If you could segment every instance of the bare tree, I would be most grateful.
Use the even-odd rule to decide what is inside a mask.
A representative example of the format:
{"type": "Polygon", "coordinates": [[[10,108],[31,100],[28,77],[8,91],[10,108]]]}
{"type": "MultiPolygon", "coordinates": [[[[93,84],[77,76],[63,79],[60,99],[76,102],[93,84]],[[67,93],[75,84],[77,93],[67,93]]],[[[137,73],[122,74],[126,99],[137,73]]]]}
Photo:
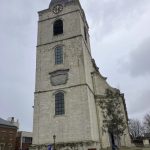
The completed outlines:
{"type": "Polygon", "coordinates": [[[130,119],[129,122],[129,131],[133,139],[135,139],[135,138],[143,136],[144,132],[144,128],[141,122],[137,119],[130,119]]]}
{"type": "Polygon", "coordinates": [[[150,113],[148,114],[146,114],[144,118],[144,127],[147,133],[150,133],[150,113]]]}

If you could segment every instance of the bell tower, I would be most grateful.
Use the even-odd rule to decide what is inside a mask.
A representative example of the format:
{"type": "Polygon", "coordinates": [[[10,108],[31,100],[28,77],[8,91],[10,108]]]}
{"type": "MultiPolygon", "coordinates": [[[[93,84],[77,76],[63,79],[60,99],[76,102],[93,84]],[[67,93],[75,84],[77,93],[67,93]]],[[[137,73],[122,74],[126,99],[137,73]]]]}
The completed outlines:
{"type": "Polygon", "coordinates": [[[29,150],[47,150],[48,146],[53,148],[55,150],[98,150],[103,148],[114,147],[114,145],[127,146],[131,145],[131,143],[128,128],[128,119],[124,96],[118,89],[112,87],[107,83],[106,78],[102,76],[94,60],[91,56],[90,41],[89,42],[88,24],[83,10],[80,4],[79,0],[51,0],[50,4],[48,9],[39,12],[38,31],[36,58],[36,80],[34,102],[33,136],[33,144],[29,150]],[[121,104],[119,109],[126,125],[123,135],[119,136],[114,135],[107,130],[104,132],[103,128],[107,120],[104,116],[104,111],[101,105],[101,101],[113,100],[113,98],[117,99],[121,104]],[[108,91],[115,97],[109,96],[108,91]],[[55,146],[53,137],[55,137],[55,146]]]}
{"type": "Polygon", "coordinates": [[[51,0],[50,4],[48,9],[39,12],[38,31],[37,47],[36,66],[36,84],[35,89],[34,110],[33,133],[33,147],[42,149],[48,145],[53,143],[53,135],[56,135],[56,148],[62,149],[71,148],[72,146],[77,149],[99,149],[99,136],[95,102],[94,95],[91,72],[94,71],[91,54],[88,30],[88,24],[83,10],[78,0],[51,0]]]}

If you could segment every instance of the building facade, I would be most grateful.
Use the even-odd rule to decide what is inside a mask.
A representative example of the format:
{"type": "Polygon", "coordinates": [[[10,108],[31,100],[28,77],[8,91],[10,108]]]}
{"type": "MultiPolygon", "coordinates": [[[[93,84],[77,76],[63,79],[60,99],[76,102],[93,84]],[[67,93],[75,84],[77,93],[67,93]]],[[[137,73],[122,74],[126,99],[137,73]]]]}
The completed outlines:
{"type": "Polygon", "coordinates": [[[145,133],[143,138],[143,142],[144,146],[150,146],[150,133],[145,133]]]}
{"type": "MultiPolygon", "coordinates": [[[[35,90],[34,109],[33,132],[33,144],[31,149],[35,149],[46,150],[49,144],[53,145],[54,141],[53,136],[55,135],[56,148],[61,150],[70,149],[94,150],[104,148],[111,147],[112,142],[108,133],[103,133],[102,126],[103,128],[103,116],[101,108],[99,104],[99,100],[106,98],[106,91],[109,89],[113,94],[120,90],[113,88],[107,83],[106,78],[101,75],[97,66],[91,55],[90,43],[88,30],[89,28],[84,12],[80,4],[79,0],[51,0],[50,4],[48,9],[39,12],[38,33],[36,65],[36,83],[35,90]]],[[[130,138],[128,132],[128,128],[125,129],[123,137],[120,137],[120,142],[122,146],[130,146],[130,138]]],[[[119,91],[119,99],[122,103],[122,111],[127,125],[127,115],[124,97],[119,91]]]]}
{"type": "Polygon", "coordinates": [[[32,134],[33,133],[24,131],[20,131],[17,133],[16,142],[16,146],[15,150],[29,150],[29,147],[32,143],[32,134]]]}
{"type": "Polygon", "coordinates": [[[14,118],[12,117],[10,121],[5,120],[1,118],[0,119],[0,150],[13,150],[15,149],[16,137],[18,127],[18,123],[16,122],[14,122],[14,118]]]}

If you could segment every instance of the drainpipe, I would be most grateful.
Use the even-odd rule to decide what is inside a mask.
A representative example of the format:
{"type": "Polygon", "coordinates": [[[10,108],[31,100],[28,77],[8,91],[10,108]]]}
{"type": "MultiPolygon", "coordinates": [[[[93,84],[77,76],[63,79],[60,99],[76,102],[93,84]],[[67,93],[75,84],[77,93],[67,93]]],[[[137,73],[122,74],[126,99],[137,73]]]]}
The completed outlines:
{"type": "Polygon", "coordinates": [[[22,150],[22,133],[21,131],[20,138],[20,150],[22,150]]]}

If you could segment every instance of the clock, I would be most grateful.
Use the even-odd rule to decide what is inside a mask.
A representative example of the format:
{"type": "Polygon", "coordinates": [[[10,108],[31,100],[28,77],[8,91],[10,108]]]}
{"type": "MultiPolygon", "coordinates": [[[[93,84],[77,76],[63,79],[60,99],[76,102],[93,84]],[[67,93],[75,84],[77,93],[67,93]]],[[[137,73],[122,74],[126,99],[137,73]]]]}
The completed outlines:
{"type": "Polygon", "coordinates": [[[53,7],[53,12],[56,14],[60,13],[63,9],[63,6],[60,4],[58,4],[53,7]]]}

